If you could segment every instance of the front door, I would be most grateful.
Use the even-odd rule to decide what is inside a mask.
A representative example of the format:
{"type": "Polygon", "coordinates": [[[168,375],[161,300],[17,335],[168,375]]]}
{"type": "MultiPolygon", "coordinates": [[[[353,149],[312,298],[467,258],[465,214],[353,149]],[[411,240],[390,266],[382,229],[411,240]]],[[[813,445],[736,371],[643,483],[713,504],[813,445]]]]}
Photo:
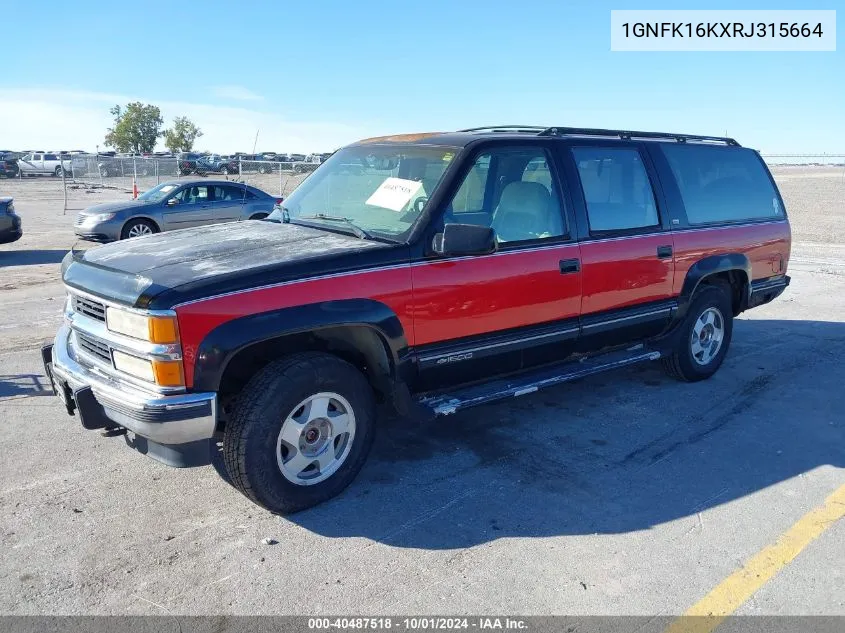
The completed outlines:
{"type": "Polygon", "coordinates": [[[674,307],[673,290],[674,262],[673,239],[668,222],[656,198],[650,170],[637,146],[607,146],[591,144],[572,147],[567,159],[574,162],[573,175],[577,174],[581,187],[573,187],[581,232],[581,255],[583,272],[582,331],[579,346],[583,352],[642,339],[659,333],[668,323],[674,307]]]}
{"type": "Polygon", "coordinates": [[[208,185],[188,185],[179,190],[166,201],[163,213],[164,225],[164,230],[172,230],[208,224],[213,223],[213,212],[208,185]]]}
{"type": "Polygon", "coordinates": [[[22,175],[29,175],[39,173],[41,170],[42,160],[43,154],[29,154],[21,158],[18,162],[19,169],[22,175]]]}
{"type": "Polygon", "coordinates": [[[546,148],[538,147],[501,147],[479,153],[445,211],[440,225],[435,223],[435,231],[445,223],[465,223],[492,226],[498,239],[498,251],[492,255],[446,258],[431,257],[413,266],[415,347],[421,391],[517,371],[527,365],[562,359],[570,352],[577,337],[581,295],[580,254],[558,178],[546,148]]]}

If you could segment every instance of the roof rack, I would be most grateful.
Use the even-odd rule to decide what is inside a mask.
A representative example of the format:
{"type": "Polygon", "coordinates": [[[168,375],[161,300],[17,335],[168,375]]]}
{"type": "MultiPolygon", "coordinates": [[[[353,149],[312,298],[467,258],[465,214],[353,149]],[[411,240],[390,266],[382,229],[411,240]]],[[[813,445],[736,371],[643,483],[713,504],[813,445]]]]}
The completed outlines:
{"type": "Polygon", "coordinates": [[[558,127],[549,127],[539,132],[538,136],[589,136],[616,137],[627,140],[635,138],[673,140],[680,143],[684,143],[688,141],[697,141],[716,142],[734,146],[740,146],[734,138],[657,132],[632,131],[605,129],[558,127]]]}
{"type": "Polygon", "coordinates": [[[485,132],[508,133],[514,133],[525,132],[538,134],[548,129],[547,126],[515,125],[497,125],[495,126],[484,126],[472,128],[457,130],[459,132],[485,132]]]}

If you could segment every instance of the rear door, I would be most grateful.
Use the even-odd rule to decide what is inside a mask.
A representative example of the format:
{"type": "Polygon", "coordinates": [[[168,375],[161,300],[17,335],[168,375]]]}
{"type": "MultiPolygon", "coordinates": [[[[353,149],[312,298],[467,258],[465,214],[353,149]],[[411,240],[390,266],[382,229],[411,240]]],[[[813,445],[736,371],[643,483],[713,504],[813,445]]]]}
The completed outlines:
{"type": "Polygon", "coordinates": [[[243,215],[245,188],[234,185],[215,185],[211,187],[213,198],[212,205],[214,222],[227,222],[241,220],[243,215]]]}
{"type": "Polygon", "coordinates": [[[43,173],[48,173],[52,174],[55,170],[60,164],[58,155],[54,154],[44,154],[41,169],[43,173]]]}
{"type": "Polygon", "coordinates": [[[657,180],[642,144],[584,141],[584,145],[575,145],[564,150],[579,222],[582,269],[581,338],[578,348],[583,351],[598,349],[656,335],[667,325],[676,305],[673,295],[674,245],[664,200],[655,184],[657,180]]]}
{"type": "MultiPolygon", "coordinates": [[[[431,389],[516,371],[526,366],[565,358],[577,339],[581,294],[579,255],[568,198],[561,186],[548,147],[540,144],[526,147],[495,146],[477,151],[439,221],[433,222],[432,233],[440,231],[445,223],[464,223],[493,226],[499,242],[498,251],[490,255],[444,258],[429,255],[413,267],[415,341],[421,389],[431,389]]],[[[430,245],[433,234],[425,239],[430,245]]]]}
{"type": "Polygon", "coordinates": [[[165,230],[171,230],[214,223],[212,204],[208,185],[188,185],[179,190],[166,201],[162,214],[165,230]]]}

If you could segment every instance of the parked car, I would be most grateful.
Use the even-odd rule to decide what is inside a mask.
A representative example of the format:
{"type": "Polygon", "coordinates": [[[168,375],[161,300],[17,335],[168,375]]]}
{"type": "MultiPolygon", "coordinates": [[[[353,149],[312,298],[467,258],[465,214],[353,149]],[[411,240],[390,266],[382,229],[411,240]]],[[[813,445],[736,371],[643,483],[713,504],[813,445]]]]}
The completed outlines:
{"type": "Polygon", "coordinates": [[[18,155],[11,152],[6,153],[0,152],[0,176],[4,176],[8,178],[17,177],[19,169],[18,171],[17,161],[18,155]]]}
{"type": "Polygon", "coordinates": [[[280,198],[275,198],[257,188],[241,183],[201,179],[195,180],[164,182],[141,194],[137,199],[98,204],[81,211],[77,216],[74,226],[76,235],[83,239],[105,242],[189,227],[251,219],[261,219],[267,217],[280,198]]]}
{"type": "Polygon", "coordinates": [[[264,174],[272,173],[275,167],[275,159],[271,159],[264,155],[256,154],[242,154],[235,159],[238,163],[241,172],[246,173],[258,172],[264,174]]]}
{"type": "Polygon", "coordinates": [[[199,173],[220,173],[226,175],[239,173],[239,164],[237,159],[222,156],[215,154],[204,156],[196,159],[196,171],[199,173]]]}
{"type": "Polygon", "coordinates": [[[177,170],[179,174],[184,176],[196,173],[197,171],[197,161],[203,157],[202,154],[187,152],[181,152],[176,154],[177,164],[177,170]]]}
{"type": "Polygon", "coordinates": [[[10,243],[16,241],[22,237],[22,226],[21,219],[15,212],[14,202],[12,197],[0,197],[0,244],[10,243]]]}
{"type": "MultiPolygon", "coordinates": [[[[156,172],[156,159],[138,154],[139,155],[125,154],[118,154],[111,157],[99,156],[97,164],[97,169],[101,177],[134,177],[132,176],[144,177],[153,176],[156,172]]],[[[82,157],[77,157],[77,162],[82,157]]]]}
{"type": "Polygon", "coordinates": [[[66,157],[62,158],[59,154],[51,153],[29,153],[17,160],[17,166],[21,176],[46,175],[52,175],[60,177],[64,174],[71,174],[71,160],[66,157]]]}
{"type": "MultiPolygon", "coordinates": [[[[558,128],[486,128],[455,133],[385,137],[366,140],[340,150],[313,173],[264,221],[183,230],[70,254],[62,265],[69,296],[66,320],[42,358],[69,412],[78,412],[85,428],[128,429],[138,450],[177,467],[207,462],[218,440],[231,482],[252,501],[276,513],[295,512],[337,495],[359,472],[373,443],[377,401],[406,416],[443,415],[608,370],[659,359],[671,375],[689,383],[713,376],[729,352],[734,316],[779,297],[789,283],[790,228],[781,196],[760,154],[727,138],[625,131],[558,128]]],[[[697,388],[685,397],[700,401],[707,392],[697,388]]]]}

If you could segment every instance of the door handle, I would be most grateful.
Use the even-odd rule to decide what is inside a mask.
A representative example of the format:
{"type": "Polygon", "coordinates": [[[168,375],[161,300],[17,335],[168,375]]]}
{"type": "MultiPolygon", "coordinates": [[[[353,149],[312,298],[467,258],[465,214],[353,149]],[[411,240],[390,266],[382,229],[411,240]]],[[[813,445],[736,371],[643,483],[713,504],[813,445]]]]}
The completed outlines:
{"type": "Polygon", "coordinates": [[[662,259],[671,258],[673,254],[673,249],[671,245],[666,245],[662,246],[657,246],[657,258],[662,259]]]}
{"type": "Polygon", "coordinates": [[[580,271],[580,263],[579,259],[569,259],[565,260],[560,260],[559,265],[559,269],[561,274],[568,274],[578,272],[580,271]]]}

